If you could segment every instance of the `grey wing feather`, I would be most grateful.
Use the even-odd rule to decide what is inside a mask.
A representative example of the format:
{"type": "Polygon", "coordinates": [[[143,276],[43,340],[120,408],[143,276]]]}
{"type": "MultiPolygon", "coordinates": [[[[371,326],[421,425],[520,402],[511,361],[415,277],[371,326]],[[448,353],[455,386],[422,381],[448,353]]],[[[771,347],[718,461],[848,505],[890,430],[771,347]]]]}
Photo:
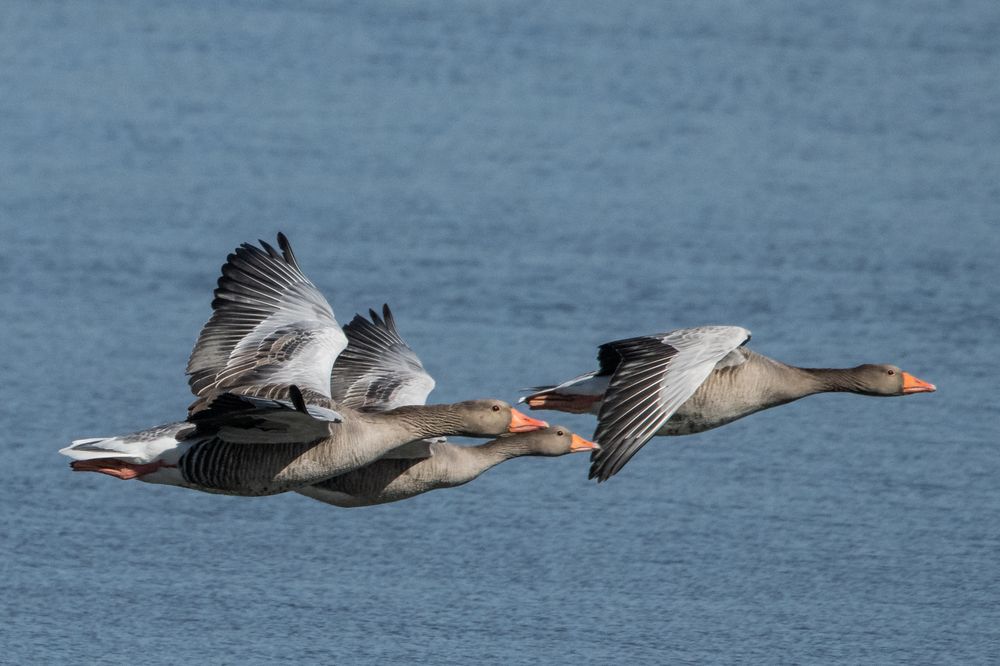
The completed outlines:
{"type": "Polygon", "coordinates": [[[617,473],[638,450],[650,439],[705,380],[720,361],[735,362],[737,358],[730,354],[750,338],[749,330],[733,326],[706,326],[673,331],[662,335],[633,338],[602,345],[602,356],[615,351],[621,359],[611,379],[600,410],[594,439],[603,447],[592,454],[590,476],[602,482],[617,473]]]}
{"type": "Polygon", "coordinates": [[[236,443],[312,443],[330,436],[329,423],[342,423],[342,416],[337,412],[324,406],[313,404],[297,406],[294,402],[262,398],[227,392],[220,394],[211,400],[205,408],[190,416],[188,421],[196,427],[196,436],[215,436],[224,441],[236,443]]]}
{"type": "Polygon", "coordinates": [[[349,343],[334,363],[330,380],[332,398],[338,403],[355,409],[373,411],[386,411],[400,406],[425,404],[436,382],[425,370],[419,358],[400,336],[388,305],[383,305],[383,317],[370,309],[370,320],[358,315],[343,328],[349,343]]]}
{"type": "Polygon", "coordinates": [[[330,397],[329,376],[335,359],[346,345],[346,340],[326,299],[302,272],[285,235],[278,233],[279,252],[268,243],[260,240],[260,247],[245,243],[228,256],[212,301],[213,314],[201,331],[188,362],[187,371],[192,391],[198,398],[190,409],[192,413],[202,409],[213,396],[225,391],[272,397],[286,396],[288,384],[297,384],[309,396],[330,397]]]}

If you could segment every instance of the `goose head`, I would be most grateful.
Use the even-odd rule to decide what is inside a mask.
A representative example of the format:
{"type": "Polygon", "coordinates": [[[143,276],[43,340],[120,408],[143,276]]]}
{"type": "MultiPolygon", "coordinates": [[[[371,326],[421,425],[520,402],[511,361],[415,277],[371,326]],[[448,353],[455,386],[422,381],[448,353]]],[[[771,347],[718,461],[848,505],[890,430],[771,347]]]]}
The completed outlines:
{"type": "Polygon", "coordinates": [[[515,409],[508,403],[498,400],[472,400],[454,404],[454,409],[462,424],[462,435],[475,437],[494,436],[506,433],[524,433],[548,427],[547,422],[530,417],[515,409]]]}
{"type": "Polygon", "coordinates": [[[884,364],[866,364],[854,368],[853,374],[859,393],[875,396],[897,396],[925,392],[932,392],[936,390],[935,385],[917,378],[894,365],[884,364]]]}
{"type": "Polygon", "coordinates": [[[530,455],[555,457],[572,453],[596,450],[600,448],[596,443],[582,438],[563,426],[553,426],[526,433],[510,436],[520,440],[530,455]]]}

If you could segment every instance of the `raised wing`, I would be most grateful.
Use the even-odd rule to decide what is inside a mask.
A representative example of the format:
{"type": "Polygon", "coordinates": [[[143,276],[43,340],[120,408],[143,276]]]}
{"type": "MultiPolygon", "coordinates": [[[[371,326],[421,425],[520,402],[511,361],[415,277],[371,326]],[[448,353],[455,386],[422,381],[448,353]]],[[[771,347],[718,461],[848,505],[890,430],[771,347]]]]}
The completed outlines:
{"type": "Polygon", "coordinates": [[[706,326],[696,328],[680,329],[661,335],[640,337],[611,342],[601,346],[599,356],[602,366],[610,363],[612,352],[620,357],[604,397],[594,438],[603,448],[592,453],[589,477],[604,481],[617,473],[638,450],[650,439],[707,378],[717,364],[750,338],[750,332],[742,327],[728,326],[706,326]]]}
{"type": "Polygon", "coordinates": [[[203,409],[212,397],[223,392],[270,397],[287,397],[287,386],[295,383],[309,396],[330,397],[329,377],[334,361],[347,343],[328,302],[300,269],[287,238],[281,233],[276,237],[281,253],[262,240],[259,247],[245,243],[228,256],[212,301],[213,314],[202,329],[186,367],[191,389],[198,398],[190,409],[190,414],[203,409]]]}
{"type": "Polygon", "coordinates": [[[418,357],[400,336],[388,305],[383,305],[383,317],[370,309],[370,321],[359,314],[343,328],[349,343],[334,364],[330,380],[331,395],[335,402],[358,410],[383,411],[406,405],[424,405],[435,384],[433,378],[427,373],[418,357]]]}

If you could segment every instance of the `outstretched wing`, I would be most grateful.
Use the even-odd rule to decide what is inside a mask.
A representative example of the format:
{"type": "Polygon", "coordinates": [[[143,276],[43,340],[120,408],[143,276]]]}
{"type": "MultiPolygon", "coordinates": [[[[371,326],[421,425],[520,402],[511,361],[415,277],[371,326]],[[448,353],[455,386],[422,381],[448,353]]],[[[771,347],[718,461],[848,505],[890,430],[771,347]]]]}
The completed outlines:
{"type": "Polygon", "coordinates": [[[358,314],[344,329],[348,343],[346,349],[335,359],[330,380],[331,395],[335,402],[358,410],[383,411],[406,405],[424,405],[435,384],[433,378],[427,373],[418,357],[400,336],[388,305],[384,305],[382,318],[373,310],[369,310],[371,321],[358,314]]]}
{"type": "Polygon", "coordinates": [[[328,302],[300,269],[287,238],[281,233],[276,237],[281,253],[262,240],[259,247],[245,243],[228,256],[212,301],[213,314],[201,331],[188,363],[189,384],[197,399],[190,409],[190,414],[203,409],[212,397],[222,392],[272,397],[287,397],[287,386],[295,383],[309,396],[330,397],[329,377],[334,361],[347,343],[328,302]]]}
{"type": "Polygon", "coordinates": [[[611,365],[612,353],[620,358],[605,393],[594,438],[603,447],[592,454],[590,476],[602,482],[617,473],[638,450],[655,434],[674,413],[701,385],[719,362],[749,339],[751,333],[742,327],[728,326],[706,326],[697,328],[681,329],[660,335],[639,337],[607,343],[601,346],[599,354],[602,366],[611,365]]]}

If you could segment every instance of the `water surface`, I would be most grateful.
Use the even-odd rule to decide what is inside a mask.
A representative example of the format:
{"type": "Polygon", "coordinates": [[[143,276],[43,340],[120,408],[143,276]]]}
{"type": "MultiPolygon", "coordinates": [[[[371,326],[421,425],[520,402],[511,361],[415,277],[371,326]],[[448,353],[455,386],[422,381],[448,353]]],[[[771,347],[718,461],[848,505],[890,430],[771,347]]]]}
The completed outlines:
{"type": "MultiPolygon", "coordinates": [[[[0,472],[0,636],[10,663],[360,663],[380,661],[443,663],[983,663],[1000,643],[1000,501],[994,342],[1000,319],[1000,122],[1000,11],[990,2],[880,4],[596,3],[163,3],[13,3],[0,10],[0,331],[5,464],[0,472]],[[939,386],[939,393],[891,400],[822,395],[696,436],[653,441],[610,483],[588,483],[584,456],[511,461],[468,486],[366,510],[339,510],[299,496],[236,499],[70,472],[56,450],[75,437],[112,434],[177,419],[191,400],[182,371],[225,255],[240,242],[272,237],[279,228],[289,234],[302,264],[345,322],[357,311],[392,303],[402,332],[437,379],[436,401],[517,396],[519,387],[560,380],[592,368],[596,344],[615,338],[714,322],[747,326],[756,350],[807,367],[890,361],[939,386]]],[[[592,418],[551,416],[589,435],[592,418]]]]}

